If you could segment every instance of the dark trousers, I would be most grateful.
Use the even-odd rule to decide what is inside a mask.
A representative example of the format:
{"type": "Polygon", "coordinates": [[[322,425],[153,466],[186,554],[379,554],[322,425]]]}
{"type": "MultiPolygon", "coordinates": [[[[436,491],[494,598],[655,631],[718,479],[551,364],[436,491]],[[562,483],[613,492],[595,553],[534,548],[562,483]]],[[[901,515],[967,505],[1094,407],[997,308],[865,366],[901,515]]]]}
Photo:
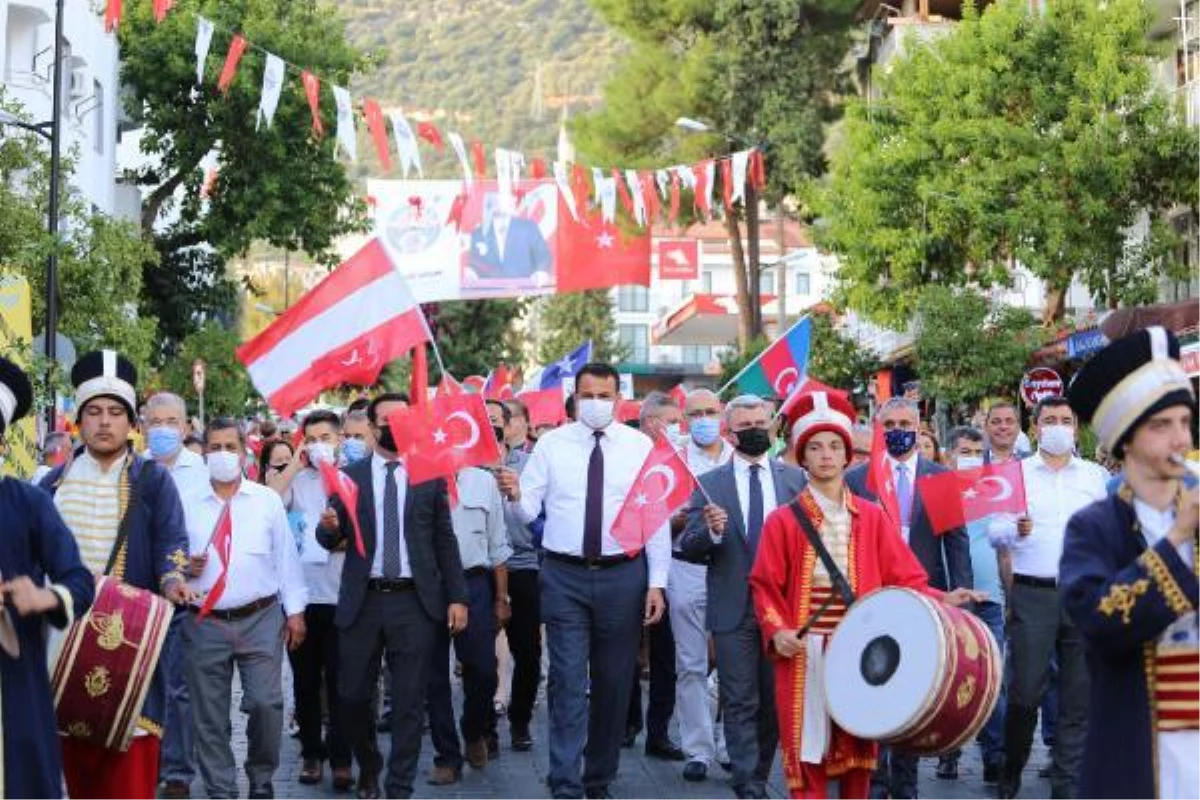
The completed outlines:
{"type": "MultiPolygon", "coordinates": [[[[494,584],[491,574],[478,574],[466,578],[470,601],[467,627],[452,639],[457,659],[461,664],[464,693],[463,712],[460,720],[462,737],[467,743],[482,738],[492,729],[495,715],[493,701],[498,682],[495,651],[494,584]]],[[[437,630],[429,671],[426,701],[436,765],[461,770],[463,759],[458,733],[455,728],[451,692],[449,654],[451,639],[447,628],[441,625],[437,630]]]]}
{"type": "Polygon", "coordinates": [[[332,768],[342,768],[351,766],[351,751],[342,726],[342,709],[337,700],[339,648],[339,634],[333,622],[336,606],[331,604],[309,604],[304,611],[306,634],[302,646],[288,654],[294,676],[294,696],[303,760],[328,760],[332,768]],[[322,691],[327,699],[329,717],[328,731],[323,735],[322,691]]]}
{"type": "Polygon", "coordinates": [[[733,787],[764,791],[770,773],[778,743],[778,726],[774,695],[774,667],[764,654],[761,634],[752,608],[749,603],[737,628],[729,632],[713,633],[726,747],[732,768],[733,787]]]}
{"type": "Polygon", "coordinates": [[[185,661],[181,630],[183,618],[190,612],[183,608],[176,607],[162,651],[161,660],[167,684],[167,700],[160,753],[159,774],[161,780],[191,784],[195,776],[193,728],[190,707],[190,701],[184,667],[185,661]]]}
{"type": "Polygon", "coordinates": [[[348,737],[362,775],[377,776],[382,768],[382,756],[376,744],[373,703],[382,655],[386,653],[392,685],[391,748],[384,790],[388,797],[411,797],[420,752],[428,671],[436,632],[444,623],[433,619],[425,613],[414,591],[388,592],[368,591],[358,616],[351,625],[340,631],[339,695],[344,705],[343,719],[348,737]]]}
{"type": "MultiPolygon", "coordinates": [[[[647,733],[647,742],[669,739],[669,723],[674,713],[676,680],[675,663],[675,645],[669,614],[665,614],[660,622],[646,629],[643,635],[647,638],[649,661],[649,683],[648,700],[645,712],[645,729],[647,733]]],[[[633,673],[632,691],[626,724],[628,732],[643,730],[643,718],[640,668],[636,665],[633,673]]]]}
{"type": "Polygon", "coordinates": [[[512,731],[525,732],[530,724],[541,675],[541,622],[539,576],[538,570],[520,570],[508,572],[508,587],[511,604],[511,618],[506,628],[506,635],[514,663],[508,717],[512,731]]]}
{"type": "Polygon", "coordinates": [[[549,788],[555,796],[582,797],[586,788],[608,786],[616,777],[631,687],[630,676],[635,668],[647,583],[647,570],[644,557],[598,570],[546,558],[541,572],[542,612],[546,626],[549,657],[548,696],[549,726],[549,788]]]}
{"type": "Polygon", "coordinates": [[[1048,684],[1052,659],[1056,659],[1058,667],[1058,717],[1052,750],[1051,785],[1053,796],[1070,797],[1075,795],[1085,736],[1089,683],[1081,635],[1062,608],[1058,589],[1014,583],[1010,599],[1009,654],[1010,680],[1005,730],[1006,784],[1015,785],[1028,760],[1037,723],[1038,711],[1048,684]]]}

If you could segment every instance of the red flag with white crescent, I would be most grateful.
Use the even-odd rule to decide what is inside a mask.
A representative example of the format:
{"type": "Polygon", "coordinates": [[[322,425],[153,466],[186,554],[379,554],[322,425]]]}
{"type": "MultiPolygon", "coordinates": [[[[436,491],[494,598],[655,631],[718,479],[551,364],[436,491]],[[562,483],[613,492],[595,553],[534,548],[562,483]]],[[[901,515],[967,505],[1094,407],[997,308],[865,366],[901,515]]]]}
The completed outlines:
{"type": "Polygon", "coordinates": [[[424,406],[399,408],[387,420],[397,446],[397,451],[404,459],[410,483],[415,484],[441,477],[451,479],[460,470],[468,467],[494,464],[500,460],[500,452],[482,396],[477,393],[436,397],[424,406]]]}
{"type": "Polygon", "coordinates": [[[629,556],[633,556],[643,548],[648,540],[667,522],[672,515],[686,504],[696,485],[696,481],[680,454],[667,437],[660,437],[646,458],[612,526],[611,534],[629,556]]]}
{"type": "Polygon", "coordinates": [[[231,503],[226,501],[217,519],[209,544],[214,550],[221,563],[221,571],[213,585],[208,592],[197,616],[198,621],[202,620],[210,613],[225,591],[229,567],[231,561],[232,535],[231,503]]]}
{"type": "Polygon", "coordinates": [[[1013,460],[998,464],[990,464],[974,469],[947,472],[918,477],[915,484],[934,534],[939,535],[995,513],[1025,514],[1027,506],[1021,462],[1013,460]]]}
{"type": "Polygon", "coordinates": [[[355,536],[355,547],[360,557],[365,558],[365,546],[357,514],[358,500],[358,488],[353,479],[337,468],[332,462],[321,460],[318,464],[326,495],[331,496],[335,495],[340,499],[350,518],[355,536]]]}
{"type": "Polygon", "coordinates": [[[872,444],[867,473],[867,488],[877,496],[879,503],[899,533],[900,519],[898,497],[887,455],[885,440],[882,426],[877,423],[874,427],[872,444]]]}

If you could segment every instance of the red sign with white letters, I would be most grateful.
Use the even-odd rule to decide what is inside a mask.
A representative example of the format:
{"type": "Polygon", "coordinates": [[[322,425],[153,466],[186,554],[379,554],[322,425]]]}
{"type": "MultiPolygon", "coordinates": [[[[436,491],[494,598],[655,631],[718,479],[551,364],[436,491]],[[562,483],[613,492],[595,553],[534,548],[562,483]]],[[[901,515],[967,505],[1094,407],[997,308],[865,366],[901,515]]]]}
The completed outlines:
{"type": "Polygon", "coordinates": [[[664,280],[695,280],[699,278],[699,241],[692,239],[666,239],[658,241],[658,251],[659,279],[664,280]]]}

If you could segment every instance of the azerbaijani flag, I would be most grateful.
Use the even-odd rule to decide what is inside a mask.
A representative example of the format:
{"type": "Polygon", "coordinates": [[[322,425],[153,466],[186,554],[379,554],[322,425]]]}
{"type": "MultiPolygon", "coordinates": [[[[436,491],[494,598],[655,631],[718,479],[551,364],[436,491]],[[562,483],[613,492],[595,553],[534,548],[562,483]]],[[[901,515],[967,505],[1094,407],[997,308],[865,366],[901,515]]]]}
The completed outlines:
{"type": "Polygon", "coordinates": [[[774,396],[785,398],[806,379],[811,339],[811,319],[805,316],[773,342],[753,361],[748,364],[730,383],[736,383],[741,392],[763,396],[774,396]]]}

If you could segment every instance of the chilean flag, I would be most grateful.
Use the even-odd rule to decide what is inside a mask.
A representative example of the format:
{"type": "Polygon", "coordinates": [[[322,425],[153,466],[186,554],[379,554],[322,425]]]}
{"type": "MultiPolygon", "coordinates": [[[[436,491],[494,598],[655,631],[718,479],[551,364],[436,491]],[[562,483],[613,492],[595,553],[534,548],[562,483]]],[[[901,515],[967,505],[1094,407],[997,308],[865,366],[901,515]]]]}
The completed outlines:
{"type": "Polygon", "coordinates": [[[371,240],[264,330],[237,350],[238,359],[245,365],[256,388],[280,416],[289,416],[318,396],[322,390],[345,383],[369,385],[375,382],[384,366],[431,338],[422,313],[404,280],[377,239],[371,240]]]}
{"type": "Polygon", "coordinates": [[[592,359],[592,341],[588,340],[560,360],[545,367],[541,374],[538,388],[544,390],[562,387],[564,377],[574,377],[580,369],[592,359]]]}
{"type": "Polygon", "coordinates": [[[773,395],[784,399],[806,380],[811,338],[811,319],[804,317],[773,342],[753,361],[744,368],[734,379],[740,391],[765,397],[773,395]]]}

